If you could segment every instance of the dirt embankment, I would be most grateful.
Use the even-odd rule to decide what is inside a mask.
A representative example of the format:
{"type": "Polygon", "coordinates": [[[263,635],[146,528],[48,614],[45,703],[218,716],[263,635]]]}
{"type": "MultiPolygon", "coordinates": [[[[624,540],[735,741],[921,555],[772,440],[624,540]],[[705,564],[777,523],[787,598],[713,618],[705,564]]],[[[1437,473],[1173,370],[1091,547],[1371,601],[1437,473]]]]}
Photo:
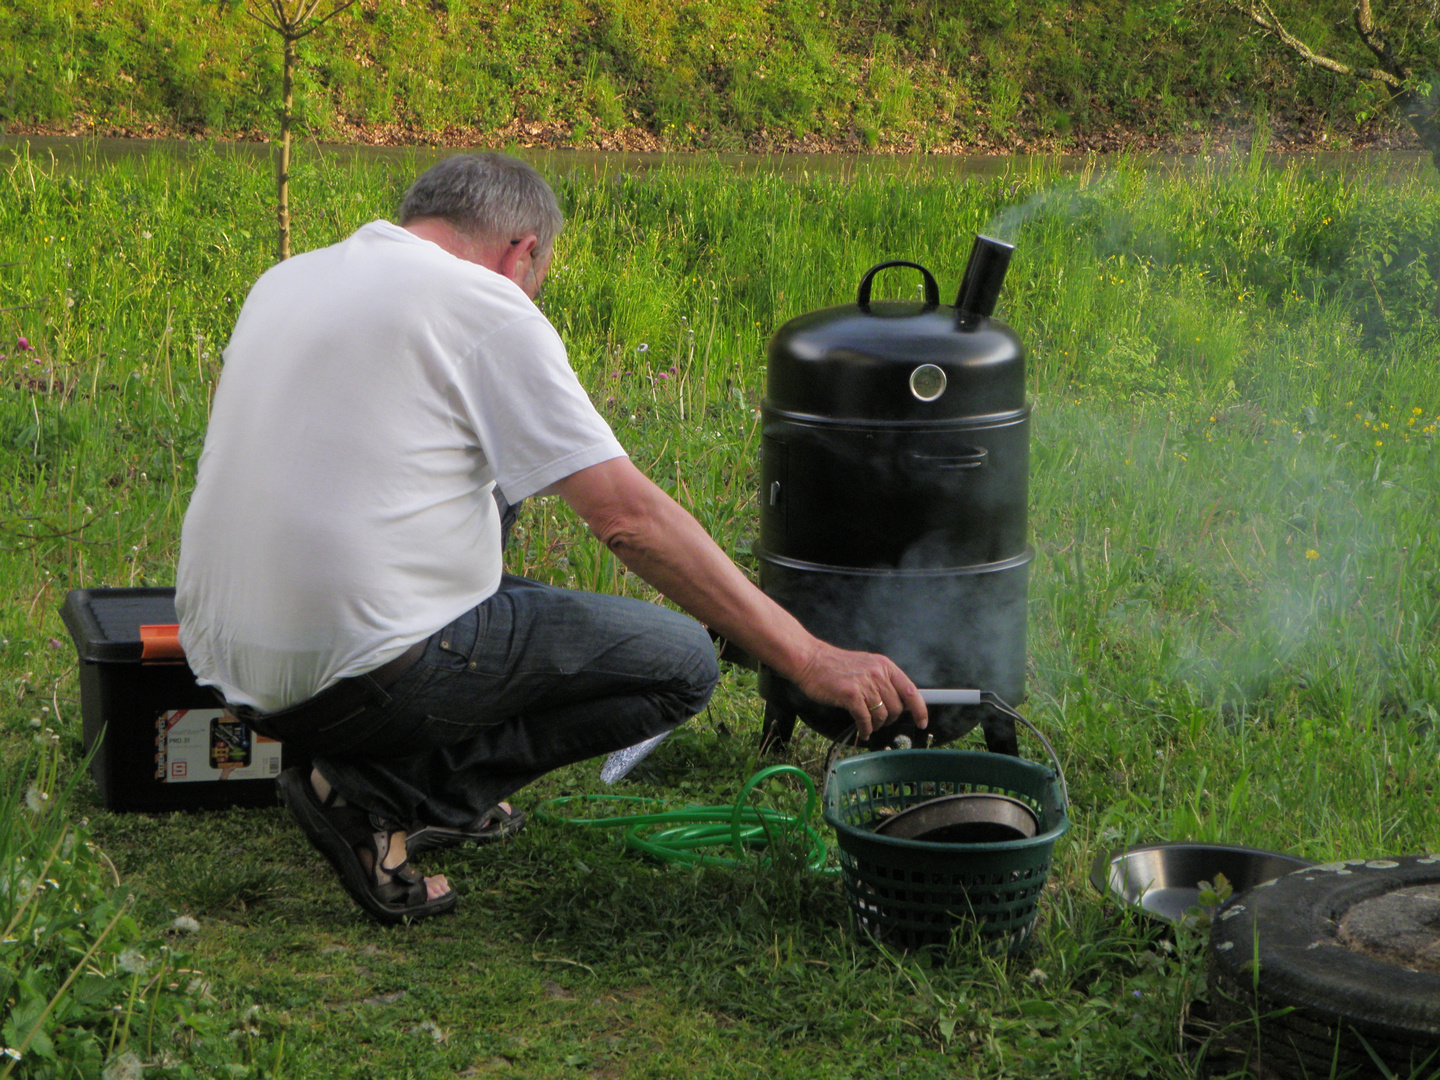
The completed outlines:
{"type": "MultiPolygon", "coordinates": [[[[518,119],[499,129],[453,127],[440,130],[421,130],[393,124],[348,123],[321,141],[376,146],[571,148],[607,151],[653,152],[711,150],[757,153],[796,153],[984,155],[988,154],[1162,152],[1184,154],[1249,145],[1254,133],[1254,123],[1233,118],[1179,133],[1116,126],[1059,139],[1021,130],[1006,138],[978,136],[972,140],[934,143],[912,133],[900,133],[870,145],[859,130],[836,138],[809,134],[799,137],[762,130],[744,138],[704,147],[670,144],[644,127],[628,127],[609,132],[589,131],[582,140],[575,140],[573,126],[565,122],[535,122],[518,119]]],[[[1410,128],[1376,124],[1337,130],[1322,117],[1297,115],[1270,118],[1269,149],[1278,152],[1385,150],[1418,151],[1423,148],[1410,128]]],[[[215,133],[203,128],[171,125],[160,122],[114,123],[80,115],[63,124],[8,124],[0,132],[11,135],[45,135],[198,140],[213,136],[229,140],[263,142],[269,137],[264,132],[243,130],[215,133]]]]}

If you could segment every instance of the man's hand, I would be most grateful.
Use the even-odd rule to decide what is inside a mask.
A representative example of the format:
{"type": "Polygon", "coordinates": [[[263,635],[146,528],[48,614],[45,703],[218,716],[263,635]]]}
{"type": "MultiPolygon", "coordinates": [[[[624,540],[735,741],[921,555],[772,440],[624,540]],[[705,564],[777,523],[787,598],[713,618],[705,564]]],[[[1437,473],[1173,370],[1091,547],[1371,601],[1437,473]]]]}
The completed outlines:
{"type": "Polygon", "coordinates": [[[872,732],[896,720],[908,709],[920,729],[929,723],[926,705],[914,683],[892,662],[883,656],[840,649],[822,642],[795,680],[799,688],[814,701],[846,709],[855,721],[857,734],[860,740],[868,738],[872,732]]]}
{"type": "Polygon", "coordinates": [[[564,498],[587,523],[595,534],[630,568],[695,617],[798,686],[813,701],[846,709],[854,719],[861,738],[909,711],[921,729],[929,722],[925,704],[913,683],[896,665],[883,656],[840,649],[816,639],[788,612],[759,590],[713,542],[696,520],[622,457],[580,471],[554,484],[550,490],[564,498]]]}

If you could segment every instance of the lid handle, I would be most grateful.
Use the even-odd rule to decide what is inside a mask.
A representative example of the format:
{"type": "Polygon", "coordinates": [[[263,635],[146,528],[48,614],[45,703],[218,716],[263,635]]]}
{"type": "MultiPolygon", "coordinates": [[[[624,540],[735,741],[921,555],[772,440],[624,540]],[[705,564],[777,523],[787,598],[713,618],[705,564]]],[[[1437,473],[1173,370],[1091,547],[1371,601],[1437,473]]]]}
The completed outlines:
{"type": "Polygon", "coordinates": [[[893,267],[909,267],[920,271],[924,278],[925,290],[925,308],[934,308],[939,306],[939,294],[938,285],[933,275],[924,267],[917,263],[904,260],[891,260],[877,264],[869,269],[861,279],[858,290],[857,303],[860,308],[868,309],[870,302],[872,280],[879,271],[893,267]]]}

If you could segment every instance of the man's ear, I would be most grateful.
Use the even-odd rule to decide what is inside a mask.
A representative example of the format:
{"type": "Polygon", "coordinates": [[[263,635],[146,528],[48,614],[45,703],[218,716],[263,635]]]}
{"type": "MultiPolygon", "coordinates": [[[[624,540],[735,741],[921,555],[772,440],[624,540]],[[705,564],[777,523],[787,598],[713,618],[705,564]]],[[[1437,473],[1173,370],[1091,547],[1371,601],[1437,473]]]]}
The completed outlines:
{"type": "Polygon", "coordinates": [[[499,272],[520,286],[524,286],[526,273],[534,258],[534,253],[538,243],[538,236],[532,233],[511,241],[501,254],[499,272]]]}

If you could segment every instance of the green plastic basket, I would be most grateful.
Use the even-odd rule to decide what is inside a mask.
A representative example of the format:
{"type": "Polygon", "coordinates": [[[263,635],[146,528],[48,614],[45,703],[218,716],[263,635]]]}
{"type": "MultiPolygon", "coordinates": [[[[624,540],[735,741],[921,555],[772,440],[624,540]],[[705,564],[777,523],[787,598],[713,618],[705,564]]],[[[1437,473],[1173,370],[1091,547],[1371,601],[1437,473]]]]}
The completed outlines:
{"type": "Polygon", "coordinates": [[[890,944],[906,949],[948,943],[957,929],[969,928],[985,943],[1012,953],[1022,950],[1034,926],[1055,843],[1069,828],[1061,772],[1029,761],[985,752],[928,749],[876,752],[838,761],[829,772],[825,789],[824,818],[837,832],[842,879],[859,928],[890,944]],[[1036,814],[1038,828],[1035,837],[992,843],[942,843],[892,838],[872,831],[883,816],[937,797],[974,792],[1004,794],[1020,800],[1036,814]]]}

